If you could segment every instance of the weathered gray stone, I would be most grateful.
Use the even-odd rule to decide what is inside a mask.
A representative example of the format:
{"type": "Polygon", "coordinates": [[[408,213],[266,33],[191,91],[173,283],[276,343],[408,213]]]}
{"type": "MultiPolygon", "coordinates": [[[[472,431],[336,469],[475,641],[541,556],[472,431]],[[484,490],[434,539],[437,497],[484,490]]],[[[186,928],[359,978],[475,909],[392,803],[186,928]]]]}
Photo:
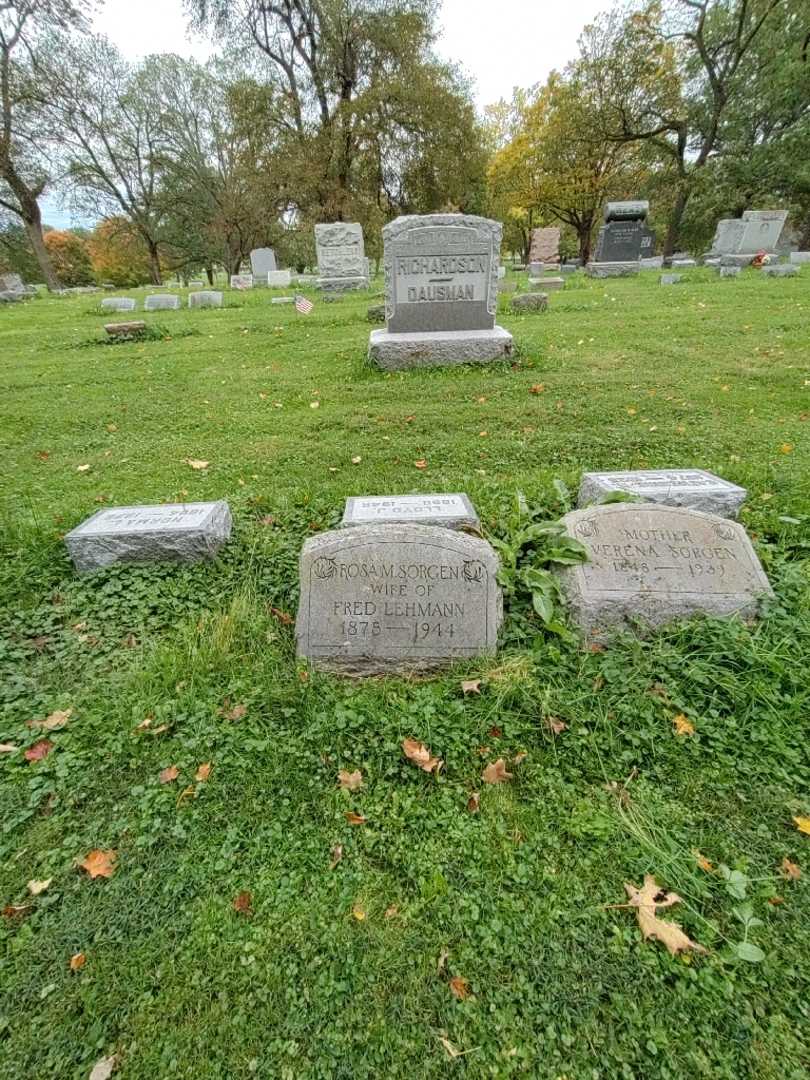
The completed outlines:
{"type": "Polygon", "coordinates": [[[774,277],[793,277],[799,275],[799,265],[792,263],[783,263],[781,264],[764,264],[761,269],[764,275],[774,277]]]}
{"type": "Polygon", "coordinates": [[[278,270],[270,272],[266,275],[266,282],[269,287],[289,287],[292,283],[292,273],[288,270],[278,270]]]}
{"type": "Polygon", "coordinates": [[[627,200],[625,201],[610,201],[605,204],[604,211],[604,221],[608,223],[615,221],[645,221],[649,213],[649,200],[627,200]]]}
{"type": "Polygon", "coordinates": [[[696,260],[692,258],[673,258],[670,265],[674,268],[689,268],[698,266],[696,260]]]}
{"type": "Polygon", "coordinates": [[[252,289],[254,286],[254,280],[252,272],[251,274],[239,274],[231,275],[230,280],[230,285],[231,289],[242,290],[252,289]]]}
{"type": "Polygon", "coordinates": [[[518,282],[513,279],[511,280],[503,280],[498,282],[498,294],[508,294],[515,293],[518,288],[518,282]]]}
{"type": "Polygon", "coordinates": [[[651,627],[700,614],[722,617],[738,614],[747,618],[757,615],[761,600],[773,592],[742,525],[724,518],[671,506],[619,503],[571,512],[563,519],[569,535],[582,542],[588,553],[587,563],[559,569],[559,576],[575,622],[589,639],[604,639],[611,629],[631,627],[635,622],[651,627]]]}
{"type": "Polygon", "coordinates": [[[542,278],[540,284],[542,284],[543,289],[549,291],[554,291],[566,288],[565,287],[565,279],[561,276],[547,276],[542,278]]]}
{"type": "Polygon", "coordinates": [[[640,264],[642,269],[663,269],[663,256],[652,256],[650,257],[645,257],[640,259],[640,264]]]}
{"type": "Polygon", "coordinates": [[[65,536],[66,547],[78,571],[85,572],[123,562],[177,561],[193,562],[212,557],[231,535],[231,518],[228,503],[220,502],[103,508],[65,536]]]}
{"type": "Polygon", "coordinates": [[[718,221],[710,250],[710,255],[735,254],[739,252],[741,242],[745,230],[745,226],[741,219],[722,219],[718,221]]]}
{"type": "Polygon", "coordinates": [[[790,254],[790,262],[795,265],[799,265],[807,263],[810,263],[810,251],[792,251],[790,254]]]}
{"type": "Polygon", "coordinates": [[[564,263],[559,266],[560,273],[565,274],[571,274],[576,272],[582,268],[578,265],[573,263],[564,263]]]}
{"type": "Polygon", "coordinates": [[[136,308],[136,301],[132,298],[117,297],[115,298],[106,298],[101,301],[101,310],[116,312],[131,311],[136,308]]]}
{"type": "Polygon", "coordinates": [[[266,247],[251,250],[250,259],[253,277],[257,280],[266,281],[268,274],[277,271],[277,265],[274,249],[266,247]]]}
{"type": "Polygon", "coordinates": [[[720,257],[720,266],[728,266],[742,268],[749,266],[753,260],[755,256],[754,254],[725,254],[720,257]]]}
{"type": "Polygon", "coordinates": [[[480,519],[468,496],[462,493],[417,495],[352,497],[347,499],[341,524],[343,528],[362,525],[404,523],[413,523],[462,530],[480,531],[480,519]]]}
{"type": "Polygon", "coordinates": [[[12,290],[2,290],[0,293],[0,303],[16,303],[23,302],[29,297],[23,292],[12,290]]]}
{"type": "Polygon", "coordinates": [[[640,272],[640,260],[626,262],[604,262],[600,263],[596,262],[589,263],[585,269],[586,274],[590,277],[599,278],[622,277],[635,275],[640,272]]]}
{"type": "Polygon", "coordinates": [[[356,676],[437,670],[459,660],[495,654],[502,615],[502,596],[496,580],[500,560],[487,541],[446,528],[417,524],[364,525],[325,533],[305,541],[300,561],[300,600],[296,630],[298,654],[318,668],[356,676]]]}
{"type": "Polygon", "coordinates": [[[543,312],[547,310],[548,306],[548,295],[545,293],[525,293],[513,297],[511,301],[511,308],[515,313],[538,312],[543,312]]]}
{"type": "Polygon", "coordinates": [[[691,509],[735,519],[748,494],[747,490],[707,471],[696,469],[665,469],[661,470],[641,470],[617,472],[585,473],[582,478],[578,500],[580,508],[599,501],[613,492],[624,492],[654,503],[691,509]]]}
{"type": "Polygon", "coordinates": [[[194,289],[204,289],[205,284],[203,280],[197,279],[188,281],[188,287],[194,289]]]}
{"type": "Polygon", "coordinates": [[[369,282],[364,248],[362,226],[357,223],[336,222],[329,224],[315,224],[315,236],[319,275],[318,284],[321,289],[328,292],[342,292],[368,288],[369,282]]]}
{"type": "Polygon", "coordinates": [[[683,278],[681,274],[675,273],[667,273],[660,276],[660,284],[663,286],[676,284],[682,282],[683,278]]]}
{"type": "Polygon", "coordinates": [[[144,311],[167,310],[176,310],[180,308],[180,298],[176,295],[164,295],[158,294],[145,297],[144,306],[144,311]]]}
{"type": "Polygon", "coordinates": [[[742,268],[738,266],[727,266],[719,265],[717,269],[721,278],[734,278],[739,277],[742,268]]]}
{"type": "Polygon", "coordinates": [[[533,278],[541,278],[545,271],[545,264],[540,261],[532,261],[529,265],[529,275],[533,278]]]}
{"type": "Polygon", "coordinates": [[[484,363],[511,357],[513,350],[513,336],[499,325],[489,330],[443,331],[416,333],[391,333],[386,330],[375,330],[370,333],[369,358],[382,369],[391,371],[420,367],[443,366],[484,363]]]}
{"type": "Polygon", "coordinates": [[[0,291],[4,292],[25,294],[29,288],[24,283],[20,275],[15,273],[0,274],[0,291]]]}
{"type": "Polygon", "coordinates": [[[221,308],[223,305],[223,293],[220,291],[214,291],[209,290],[190,293],[188,297],[188,304],[189,308],[221,308]]]}
{"type": "Polygon", "coordinates": [[[294,296],[283,296],[281,297],[271,297],[271,305],[279,305],[292,304],[296,301],[294,296]]]}
{"type": "Polygon", "coordinates": [[[530,262],[547,263],[556,267],[560,260],[559,250],[561,231],[559,227],[544,227],[533,230],[531,235],[530,256],[530,262]]]}
{"type": "Polygon", "coordinates": [[[498,276],[498,280],[501,281],[506,278],[506,267],[502,265],[498,267],[498,271],[497,272],[498,276]]]}
{"type": "Polygon", "coordinates": [[[787,233],[786,226],[788,212],[781,211],[745,211],[740,219],[722,219],[718,223],[709,255],[747,255],[753,258],[760,250],[772,254],[784,249],[783,235],[787,233]]]}
{"type": "Polygon", "coordinates": [[[126,322],[105,324],[105,330],[107,334],[114,337],[130,335],[134,336],[143,333],[146,329],[146,322],[138,320],[126,322]]]}
{"type": "Polygon", "coordinates": [[[370,323],[375,323],[384,324],[386,320],[386,314],[385,303],[371,306],[367,310],[367,321],[370,323]]]}

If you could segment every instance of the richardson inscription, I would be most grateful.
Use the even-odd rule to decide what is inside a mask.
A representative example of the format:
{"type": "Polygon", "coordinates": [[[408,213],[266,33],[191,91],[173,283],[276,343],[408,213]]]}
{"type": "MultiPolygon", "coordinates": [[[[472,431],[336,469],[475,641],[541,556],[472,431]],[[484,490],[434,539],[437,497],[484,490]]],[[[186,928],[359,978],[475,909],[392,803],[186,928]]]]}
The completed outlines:
{"type": "Polygon", "coordinates": [[[366,525],[314,538],[306,543],[301,560],[301,601],[297,632],[300,653],[322,666],[371,674],[378,671],[439,666],[455,659],[494,651],[500,617],[500,594],[495,580],[498,559],[487,542],[428,525],[366,525]]]}

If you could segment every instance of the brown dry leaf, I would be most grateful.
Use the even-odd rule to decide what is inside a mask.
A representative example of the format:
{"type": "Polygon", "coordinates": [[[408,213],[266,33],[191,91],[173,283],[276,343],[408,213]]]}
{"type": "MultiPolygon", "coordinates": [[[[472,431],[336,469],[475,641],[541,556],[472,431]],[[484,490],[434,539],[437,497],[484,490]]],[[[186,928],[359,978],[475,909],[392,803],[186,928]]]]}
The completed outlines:
{"type": "Polygon", "coordinates": [[[355,902],[352,908],[352,916],[358,921],[364,921],[367,917],[367,913],[363,905],[359,902],[355,902]]]}
{"type": "Polygon", "coordinates": [[[513,778],[512,774],[507,771],[504,759],[500,758],[496,762],[492,763],[485,768],[482,774],[482,779],[485,783],[492,784],[496,784],[505,782],[513,778]]]}
{"type": "Polygon", "coordinates": [[[714,866],[709,859],[708,859],[698,851],[693,851],[698,867],[709,874],[714,871],[714,866]]]}
{"type": "Polygon", "coordinates": [[[122,647],[127,648],[133,648],[137,647],[138,642],[136,637],[133,633],[129,633],[122,639],[121,643],[122,647]]]}
{"type": "Polygon", "coordinates": [[[118,1059],[116,1054],[99,1060],[94,1066],[89,1076],[89,1080],[108,1080],[117,1065],[118,1059]]]}
{"type": "Polygon", "coordinates": [[[784,898],[780,896],[776,895],[768,898],[768,903],[773,906],[778,906],[784,903],[784,898]]]}
{"type": "Polygon", "coordinates": [[[334,870],[343,857],[343,847],[341,844],[337,844],[332,848],[331,853],[330,870],[334,870]]]}
{"type": "Polygon", "coordinates": [[[46,451],[40,451],[35,455],[39,460],[43,462],[47,462],[50,456],[50,452],[46,451]]]}
{"type": "Polygon", "coordinates": [[[109,878],[114,874],[117,852],[112,849],[108,850],[94,849],[87,854],[83,861],[79,862],[78,866],[86,871],[91,878],[103,877],[109,878]]]}
{"type": "Polygon", "coordinates": [[[414,462],[415,468],[422,470],[426,469],[428,464],[426,459],[419,459],[414,462]]]}
{"type": "Polygon", "coordinates": [[[271,615],[278,621],[284,625],[292,625],[295,621],[294,617],[287,612],[272,606],[269,609],[271,615]]]}
{"type": "Polygon", "coordinates": [[[339,786],[343,789],[353,792],[359,790],[363,785],[363,776],[362,771],[358,769],[351,773],[346,770],[340,770],[338,776],[339,786]]]}
{"type": "Polygon", "coordinates": [[[480,808],[480,793],[475,791],[470,796],[467,803],[467,810],[472,813],[478,812],[480,808]]]}
{"type": "Polygon", "coordinates": [[[465,1000],[470,997],[471,993],[469,981],[465,978],[460,976],[456,976],[449,980],[449,987],[453,995],[459,1000],[465,1000]]]}
{"type": "Polygon", "coordinates": [[[519,766],[528,756],[528,752],[520,752],[513,758],[513,766],[519,766]]]}
{"type": "Polygon", "coordinates": [[[684,714],[678,714],[672,718],[674,733],[678,736],[683,736],[695,734],[695,728],[684,714]]]}
{"type": "Polygon", "coordinates": [[[472,680],[462,681],[461,686],[462,691],[465,696],[471,694],[480,694],[481,679],[476,679],[472,680]]]}
{"type": "Polygon", "coordinates": [[[36,896],[47,890],[53,879],[47,879],[45,880],[32,880],[27,883],[27,887],[29,892],[32,896],[36,896]]]}
{"type": "Polygon", "coordinates": [[[9,920],[22,917],[32,910],[32,905],[28,904],[26,905],[8,905],[2,909],[2,915],[5,919],[9,920]]]}
{"type": "Polygon", "coordinates": [[[32,720],[28,721],[26,726],[33,730],[40,730],[55,731],[65,727],[72,713],[72,709],[68,709],[63,711],[57,710],[53,712],[43,720],[32,720]]]}
{"type": "Polygon", "coordinates": [[[137,732],[146,730],[151,727],[155,717],[147,716],[144,720],[139,723],[133,730],[137,732]]]}
{"type": "Polygon", "coordinates": [[[210,463],[208,461],[196,459],[186,459],[186,463],[194,470],[204,470],[208,468],[210,463]]]}
{"type": "Polygon", "coordinates": [[[162,769],[159,775],[159,779],[162,784],[170,783],[177,779],[179,772],[178,766],[172,766],[162,769]]]}
{"type": "Polygon", "coordinates": [[[48,740],[44,739],[39,741],[25,751],[24,758],[30,762],[41,760],[47,756],[54,748],[54,744],[48,740]]]}
{"type": "Polygon", "coordinates": [[[554,717],[548,717],[546,720],[547,725],[553,734],[555,736],[559,736],[563,731],[567,730],[568,725],[564,722],[554,717]]]}
{"type": "Polygon", "coordinates": [[[348,824],[353,826],[366,824],[367,820],[364,816],[351,811],[344,813],[348,824]]]}
{"type": "Polygon", "coordinates": [[[212,763],[202,763],[197,770],[194,779],[198,782],[203,782],[209,779],[212,768],[212,763]]]}
{"type": "Polygon", "coordinates": [[[399,910],[397,905],[390,905],[386,910],[384,914],[384,918],[389,919],[396,918],[399,914],[399,910]]]}
{"type": "Polygon", "coordinates": [[[668,892],[659,886],[654,876],[645,875],[643,888],[639,889],[630,883],[625,883],[625,889],[629,898],[630,906],[636,908],[639,927],[645,940],[652,938],[659,940],[673,956],[688,949],[698,953],[707,953],[706,949],[698,943],[692,941],[676,923],[657,918],[657,910],[678,904],[682,900],[677,894],[668,892]]]}
{"type": "Polygon", "coordinates": [[[13,744],[7,743],[0,743],[0,753],[12,753],[19,749],[19,747],[13,744]]]}
{"type": "Polygon", "coordinates": [[[80,952],[73,955],[69,962],[70,970],[74,972],[78,971],[86,964],[86,957],[84,953],[80,952]]]}
{"type": "Polygon", "coordinates": [[[784,877],[787,879],[795,881],[801,877],[801,870],[798,864],[795,863],[785,857],[782,862],[781,867],[781,871],[784,877]]]}
{"type": "Polygon", "coordinates": [[[243,704],[239,704],[229,707],[229,701],[227,698],[225,702],[218,711],[220,716],[232,722],[242,719],[247,714],[247,706],[243,704]]]}
{"type": "Polygon", "coordinates": [[[810,817],[802,816],[796,816],[792,819],[799,831],[810,836],[810,817]]]}
{"type": "Polygon", "coordinates": [[[413,739],[404,739],[401,744],[405,756],[413,763],[423,770],[429,773],[435,771],[438,775],[443,763],[438,758],[431,756],[430,750],[421,742],[413,739]]]}
{"type": "Polygon", "coordinates": [[[233,910],[238,913],[249,917],[253,913],[252,906],[252,896],[250,892],[246,891],[241,891],[234,899],[232,903],[233,910]]]}

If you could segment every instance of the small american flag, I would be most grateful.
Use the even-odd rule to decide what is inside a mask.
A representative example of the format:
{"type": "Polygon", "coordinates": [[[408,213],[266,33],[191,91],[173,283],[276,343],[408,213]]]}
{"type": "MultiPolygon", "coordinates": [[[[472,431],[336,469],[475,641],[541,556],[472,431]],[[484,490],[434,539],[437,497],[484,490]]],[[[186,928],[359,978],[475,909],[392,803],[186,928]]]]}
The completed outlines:
{"type": "Polygon", "coordinates": [[[302,295],[296,295],[295,300],[295,307],[298,312],[304,314],[308,314],[313,310],[314,304],[302,295]]]}

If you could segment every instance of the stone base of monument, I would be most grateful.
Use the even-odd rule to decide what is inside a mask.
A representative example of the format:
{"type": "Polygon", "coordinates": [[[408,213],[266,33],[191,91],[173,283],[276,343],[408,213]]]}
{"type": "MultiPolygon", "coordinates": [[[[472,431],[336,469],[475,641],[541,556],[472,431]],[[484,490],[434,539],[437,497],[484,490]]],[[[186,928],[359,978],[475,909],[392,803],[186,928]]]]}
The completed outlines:
{"type": "Polygon", "coordinates": [[[513,350],[513,337],[508,331],[497,325],[491,329],[459,331],[426,331],[415,333],[393,333],[386,330],[371,331],[368,357],[379,367],[389,371],[423,367],[486,363],[511,357],[513,350]]]}
{"type": "Polygon", "coordinates": [[[799,266],[792,263],[786,263],[782,264],[766,264],[761,267],[764,276],[779,277],[792,277],[798,275],[799,271],[799,266]]]}
{"type": "Polygon", "coordinates": [[[194,562],[213,557],[230,536],[232,520],[227,501],[106,508],[99,511],[65,536],[65,544],[78,572],[88,572],[119,563],[135,563],[161,561],[194,562]]]}
{"type": "Polygon", "coordinates": [[[720,266],[727,266],[748,267],[756,256],[753,252],[749,254],[725,254],[720,256],[720,266]]]}
{"type": "Polygon", "coordinates": [[[340,293],[358,290],[364,290],[369,288],[369,279],[366,277],[345,277],[343,278],[317,278],[317,285],[320,290],[325,293],[340,293]]]}
{"type": "Polygon", "coordinates": [[[596,278],[604,278],[630,276],[639,273],[641,268],[640,261],[630,261],[626,262],[612,262],[590,263],[586,266],[585,271],[588,276],[596,278]]]}
{"type": "Polygon", "coordinates": [[[142,320],[125,322],[105,324],[105,330],[108,335],[114,337],[118,336],[135,335],[143,333],[146,329],[146,323],[142,320]]]}
{"type": "Polygon", "coordinates": [[[653,256],[641,258],[640,263],[642,269],[663,269],[663,256],[653,256]]]}
{"type": "Polygon", "coordinates": [[[737,266],[717,266],[716,268],[721,278],[738,278],[741,272],[741,267],[737,266]]]}
{"type": "Polygon", "coordinates": [[[547,310],[548,306],[548,294],[540,292],[534,292],[518,295],[512,298],[511,303],[511,310],[516,313],[535,312],[543,312],[547,310]]]}

